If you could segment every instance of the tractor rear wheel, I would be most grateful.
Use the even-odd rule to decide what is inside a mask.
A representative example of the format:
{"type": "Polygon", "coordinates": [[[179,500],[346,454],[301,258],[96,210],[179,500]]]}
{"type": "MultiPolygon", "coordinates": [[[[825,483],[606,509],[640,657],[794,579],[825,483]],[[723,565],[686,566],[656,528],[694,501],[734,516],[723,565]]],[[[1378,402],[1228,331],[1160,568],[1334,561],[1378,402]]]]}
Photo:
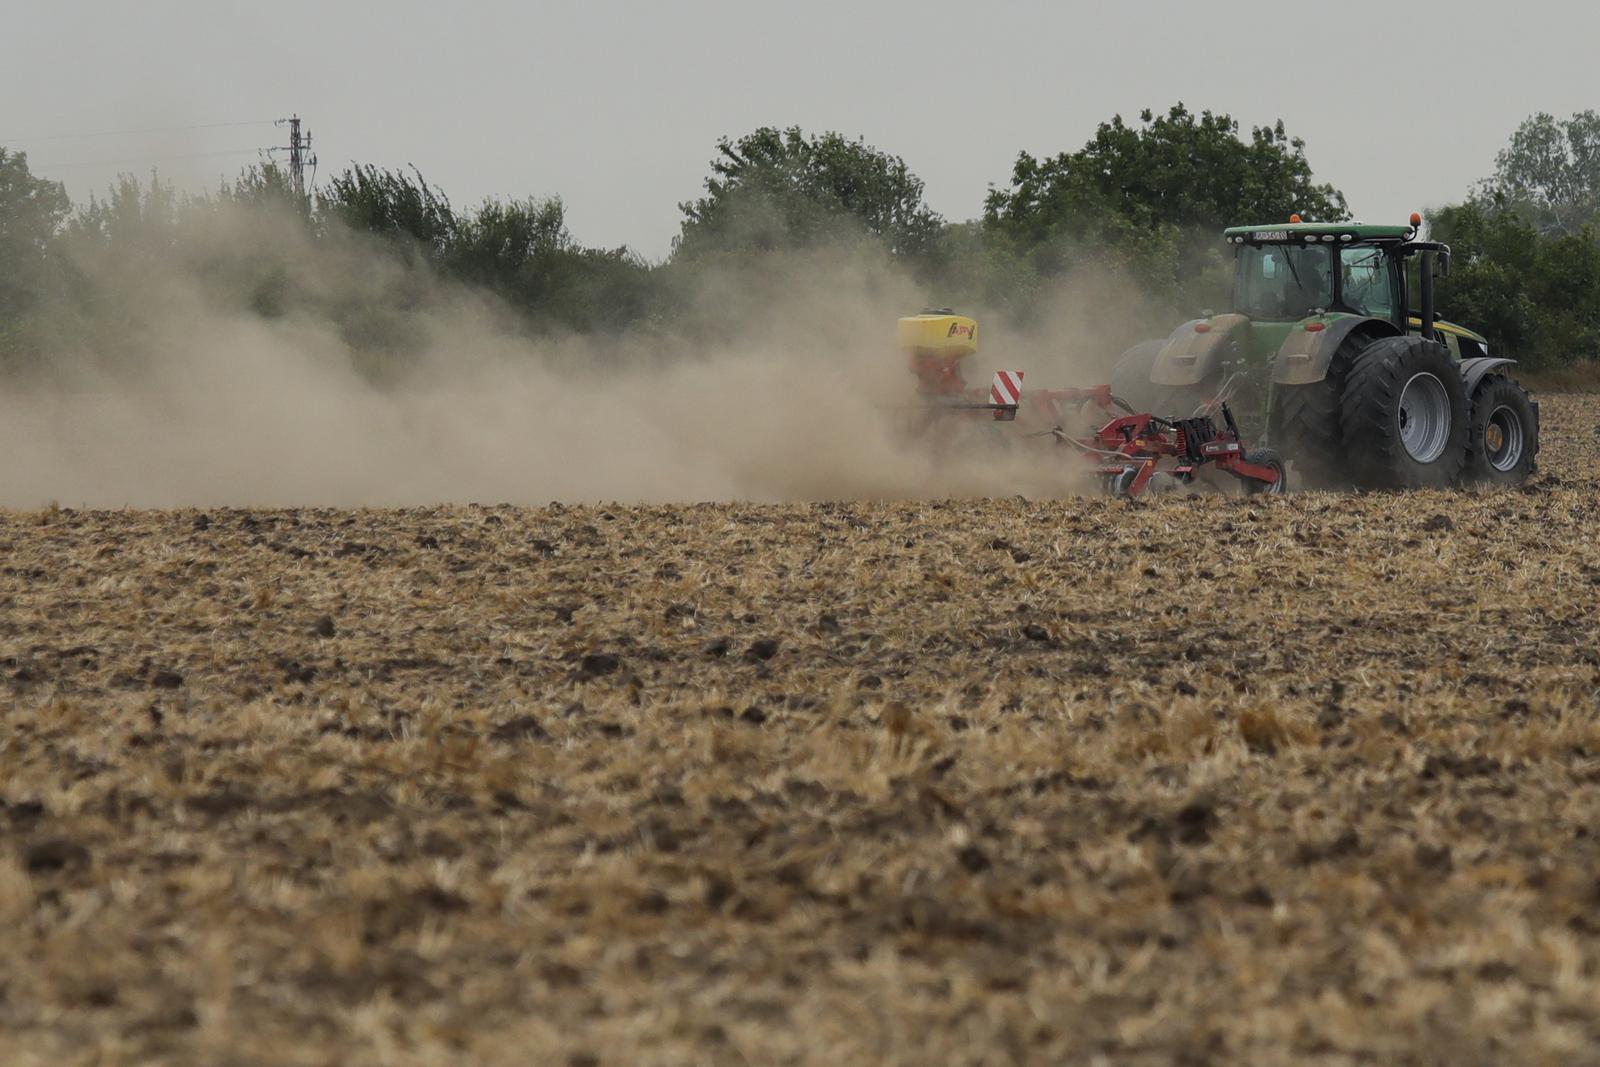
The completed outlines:
{"type": "Polygon", "coordinates": [[[1539,425],[1537,411],[1528,393],[1515,380],[1491,374],[1478,384],[1473,397],[1467,478],[1473,481],[1493,485],[1514,485],[1523,483],[1536,468],[1536,458],[1539,448],[1539,425]]]}
{"type": "Polygon", "coordinates": [[[1343,387],[1341,418],[1346,457],[1357,485],[1373,488],[1444,488],[1458,483],[1468,460],[1470,406],[1459,370],[1445,346],[1416,336],[1385,338],[1365,347],[1350,368],[1343,387]]]}

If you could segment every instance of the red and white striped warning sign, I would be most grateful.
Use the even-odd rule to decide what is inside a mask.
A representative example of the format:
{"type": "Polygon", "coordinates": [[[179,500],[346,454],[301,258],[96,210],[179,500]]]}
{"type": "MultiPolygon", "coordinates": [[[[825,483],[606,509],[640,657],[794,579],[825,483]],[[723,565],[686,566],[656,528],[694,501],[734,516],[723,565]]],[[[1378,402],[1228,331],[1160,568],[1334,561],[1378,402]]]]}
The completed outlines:
{"type": "Polygon", "coordinates": [[[994,377],[991,389],[991,403],[998,405],[1015,406],[1019,403],[1023,376],[1023,371],[997,371],[994,377]]]}

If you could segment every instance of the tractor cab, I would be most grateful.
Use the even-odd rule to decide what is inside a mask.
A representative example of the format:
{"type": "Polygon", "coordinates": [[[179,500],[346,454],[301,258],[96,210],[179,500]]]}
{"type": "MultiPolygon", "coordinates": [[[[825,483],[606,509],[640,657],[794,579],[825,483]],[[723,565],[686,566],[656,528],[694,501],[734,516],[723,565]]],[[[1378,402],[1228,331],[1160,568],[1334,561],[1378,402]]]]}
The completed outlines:
{"type": "MultiPolygon", "coordinates": [[[[1234,310],[1256,321],[1297,321],[1313,314],[1338,311],[1396,320],[1402,305],[1404,279],[1392,247],[1375,241],[1265,241],[1252,238],[1233,238],[1239,245],[1235,271],[1234,310]]],[[[1277,237],[1281,231],[1256,231],[1258,236],[1277,237]]]]}
{"type": "Polygon", "coordinates": [[[1414,333],[1443,341],[1459,359],[1487,355],[1487,341],[1482,336],[1455,324],[1440,322],[1434,313],[1434,276],[1449,276],[1450,248],[1442,243],[1415,240],[1420,217],[1414,216],[1410,226],[1294,222],[1280,226],[1241,226],[1225,230],[1225,239],[1236,248],[1233,296],[1234,311],[1257,324],[1281,324],[1327,316],[1357,316],[1390,323],[1399,334],[1414,333]],[[1420,257],[1417,270],[1407,270],[1411,257],[1420,257]],[[1412,295],[1421,306],[1411,310],[1412,295]]]}

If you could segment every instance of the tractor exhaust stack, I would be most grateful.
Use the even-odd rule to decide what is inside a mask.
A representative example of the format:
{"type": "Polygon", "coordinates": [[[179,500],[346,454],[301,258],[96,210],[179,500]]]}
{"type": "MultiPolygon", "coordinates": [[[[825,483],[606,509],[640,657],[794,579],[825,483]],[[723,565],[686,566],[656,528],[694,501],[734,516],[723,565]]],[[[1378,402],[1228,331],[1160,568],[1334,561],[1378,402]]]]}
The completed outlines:
{"type": "Polygon", "coordinates": [[[1420,286],[1420,302],[1421,336],[1428,341],[1436,341],[1435,319],[1435,293],[1434,274],[1436,254],[1432,252],[1425,252],[1421,255],[1419,264],[1420,286]]]}

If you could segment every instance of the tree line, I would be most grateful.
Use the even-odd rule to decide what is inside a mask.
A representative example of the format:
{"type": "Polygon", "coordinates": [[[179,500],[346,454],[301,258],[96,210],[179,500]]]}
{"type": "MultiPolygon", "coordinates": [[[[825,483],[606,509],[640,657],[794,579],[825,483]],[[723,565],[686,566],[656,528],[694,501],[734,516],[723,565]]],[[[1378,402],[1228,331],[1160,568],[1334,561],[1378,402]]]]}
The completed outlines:
{"type": "MultiPolygon", "coordinates": [[[[1042,159],[1020,152],[1007,180],[990,188],[981,218],[952,223],[927,206],[923,183],[900,157],[842,134],[767,127],[718,142],[701,195],[680,205],[680,231],[667,258],[654,263],[629,250],[586,247],[570,233],[560,197],[491,200],[460,208],[418,171],[356,163],[302,199],[275,165],[258,165],[210,195],[181,195],[159,179],[121,178],[106,194],[74,206],[59,183],[30,171],[26,155],[0,148],[0,366],[35,367],[62,349],[124,343],[133,294],[109,278],[157,275],[177,264],[224,300],[264,319],[314,312],[338,323],[347,345],[376,368],[414,343],[411,314],[442,284],[491,293],[513,328],[588,334],[683,327],[696,284],[712,271],[759,272],[766,257],[796,250],[844,250],[891,264],[913,278],[928,302],[982,308],[1024,323],[1047,312],[1059,279],[1114,276],[1137,288],[1168,321],[1129,324],[1130,335],[1158,335],[1180,317],[1228,303],[1229,258],[1217,232],[1226,225],[1301,217],[1333,221],[1350,217],[1344,194],[1314,177],[1303,142],[1279,123],[1245,130],[1230,116],[1179,105],[1102,123],[1082,147],[1042,159]],[[366,286],[320,286],[307,258],[326,269],[374,276],[366,286]],[[253,216],[273,224],[252,229],[239,221],[253,216]],[[377,252],[383,271],[357,260],[377,252]]],[[[1455,247],[1455,270],[1440,292],[1442,314],[1486,333],[1495,349],[1539,370],[1600,358],[1600,115],[1588,110],[1565,120],[1535,114],[1514,131],[1490,173],[1458,202],[1429,213],[1429,232],[1455,247]]]]}

